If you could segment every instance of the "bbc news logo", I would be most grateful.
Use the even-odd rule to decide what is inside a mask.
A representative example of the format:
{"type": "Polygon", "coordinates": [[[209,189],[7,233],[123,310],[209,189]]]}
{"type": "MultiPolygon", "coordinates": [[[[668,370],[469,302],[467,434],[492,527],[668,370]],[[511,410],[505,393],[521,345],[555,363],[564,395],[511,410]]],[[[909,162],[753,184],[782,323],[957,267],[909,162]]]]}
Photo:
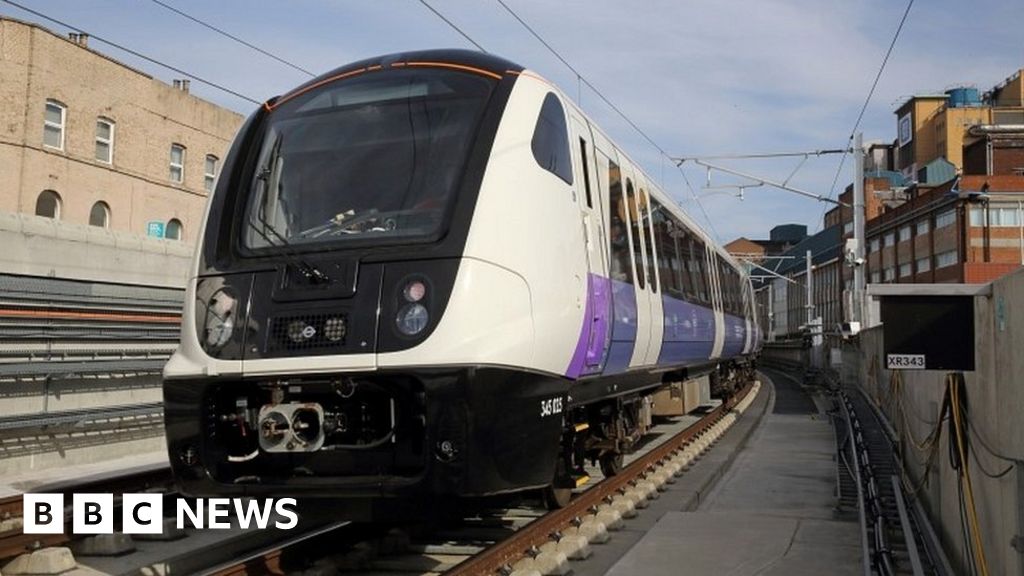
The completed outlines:
{"type": "MultiPolygon", "coordinates": [[[[248,528],[289,530],[297,526],[296,500],[292,498],[268,499],[214,498],[189,500],[177,498],[174,505],[176,528],[215,529],[248,528]]],[[[78,493],[72,495],[71,512],[73,534],[110,534],[114,532],[115,518],[118,514],[112,493],[78,493]]],[[[159,534],[163,532],[165,499],[163,495],[150,493],[128,493],[122,495],[120,511],[121,531],[126,534],[159,534]]],[[[50,493],[23,494],[23,533],[28,534],[60,534],[65,532],[65,495],[50,493]]]]}

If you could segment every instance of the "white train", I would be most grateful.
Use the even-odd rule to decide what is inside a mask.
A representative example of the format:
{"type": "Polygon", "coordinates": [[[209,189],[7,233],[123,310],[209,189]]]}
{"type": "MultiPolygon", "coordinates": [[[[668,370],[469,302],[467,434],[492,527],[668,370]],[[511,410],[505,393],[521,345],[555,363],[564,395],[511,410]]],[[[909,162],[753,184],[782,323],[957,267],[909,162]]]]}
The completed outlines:
{"type": "Polygon", "coordinates": [[[761,347],[750,283],[743,270],[549,81],[509,61],[470,51],[426,51],[386,56],[344,66],[264,104],[242,127],[229,153],[210,203],[186,303],[180,347],[165,368],[166,428],[171,461],[186,491],[198,494],[303,494],[348,498],[369,504],[396,496],[437,495],[475,496],[546,487],[556,504],[580,478],[584,459],[598,460],[611,475],[644,426],[642,398],[666,383],[710,372],[717,388],[729,388],[761,347]]]}

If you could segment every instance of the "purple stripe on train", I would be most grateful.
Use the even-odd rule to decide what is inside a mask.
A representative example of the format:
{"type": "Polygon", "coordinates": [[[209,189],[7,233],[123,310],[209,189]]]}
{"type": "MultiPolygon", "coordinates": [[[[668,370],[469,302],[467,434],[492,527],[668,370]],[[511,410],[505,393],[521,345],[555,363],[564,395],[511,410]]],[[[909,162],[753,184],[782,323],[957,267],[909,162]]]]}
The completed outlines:
{"type": "Polygon", "coordinates": [[[568,377],[573,378],[602,371],[604,357],[611,335],[610,323],[611,303],[611,280],[592,274],[588,274],[587,283],[587,298],[584,314],[584,320],[573,356],[566,373],[568,377]]]}
{"type": "Polygon", "coordinates": [[[710,356],[713,347],[715,330],[714,323],[714,312],[708,308],[668,296],[662,295],[664,315],[664,328],[662,345],[658,360],[658,364],[669,364],[705,360],[710,356]]]}
{"type": "Polygon", "coordinates": [[[746,335],[746,323],[744,319],[736,316],[725,314],[725,336],[722,354],[723,357],[737,356],[743,352],[746,335]]]}

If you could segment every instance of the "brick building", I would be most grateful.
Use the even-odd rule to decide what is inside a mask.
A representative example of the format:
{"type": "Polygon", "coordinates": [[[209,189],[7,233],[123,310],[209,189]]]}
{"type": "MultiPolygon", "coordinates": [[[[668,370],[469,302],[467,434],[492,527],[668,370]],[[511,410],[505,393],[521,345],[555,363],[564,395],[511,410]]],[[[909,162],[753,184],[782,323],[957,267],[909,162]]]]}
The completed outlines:
{"type": "Polygon", "coordinates": [[[88,36],[73,34],[66,38],[34,24],[2,18],[0,27],[0,211],[36,215],[144,235],[158,235],[194,242],[206,202],[229,144],[243,119],[239,114],[189,94],[188,80],[167,84],[88,47],[88,36]]]}

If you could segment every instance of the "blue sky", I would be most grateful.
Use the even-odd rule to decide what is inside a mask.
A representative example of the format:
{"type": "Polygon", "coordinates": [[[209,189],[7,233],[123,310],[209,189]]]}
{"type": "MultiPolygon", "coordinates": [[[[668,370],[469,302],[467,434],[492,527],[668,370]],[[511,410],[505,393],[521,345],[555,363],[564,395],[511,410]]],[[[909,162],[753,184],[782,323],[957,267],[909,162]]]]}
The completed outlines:
{"type": "MultiPolygon", "coordinates": [[[[906,5],[902,0],[693,0],[630,2],[595,0],[505,0],[592,83],[672,156],[805,151],[843,147],[906,5]]],[[[268,2],[261,0],[163,0],[319,74],[362,57],[406,50],[446,47],[473,48],[416,0],[303,0],[268,2]]],[[[895,139],[894,107],[912,93],[934,93],[958,85],[975,85],[984,92],[1024,66],[1024,2],[1017,0],[917,0],[861,125],[866,141],[895,139]]],[[[145,0],[18,0],[39,11],[260,100],[286,91],[308,77],[145,0]]],[[[707,179],[703,169],[685,168],[721,239],[766,237],[771,226],[795,221],[818,231],[826,205],[771,188],[747,189],[743,201],[728,192],[700,190],[707,179]]],[[[431,4],[490,51],[542,73],[577,98],[577,78],[549,53],[494,0],[430,0],[431,4]]],[[[709,228],[678,170],[585,87],[579,94],[583,109],[705,227],[709,228]]],[[[808,161],[790,183],[817,194],[829,194],[840,156],[826,156],[808,161]]],[[[782,181],[795,166],[796,159],[719,161],[736,169],[782,181]]],[[[192,93],[247,114],[254,105],[193,82],[192,93]]],[[[177,75],[97,43],[91,46],[169,81],[177,75]]],[[[0,14],[32,21],[37,18],[0,1],[0,14]]],[[[839,189],[853,179],[849,161],[839,179],[839,189]]],[[[737,181],[724,175],[714,174],[714,185],[737,181]]],[[[43,24],[62,33],[68,31],[50,23],[43,24]]]]}

